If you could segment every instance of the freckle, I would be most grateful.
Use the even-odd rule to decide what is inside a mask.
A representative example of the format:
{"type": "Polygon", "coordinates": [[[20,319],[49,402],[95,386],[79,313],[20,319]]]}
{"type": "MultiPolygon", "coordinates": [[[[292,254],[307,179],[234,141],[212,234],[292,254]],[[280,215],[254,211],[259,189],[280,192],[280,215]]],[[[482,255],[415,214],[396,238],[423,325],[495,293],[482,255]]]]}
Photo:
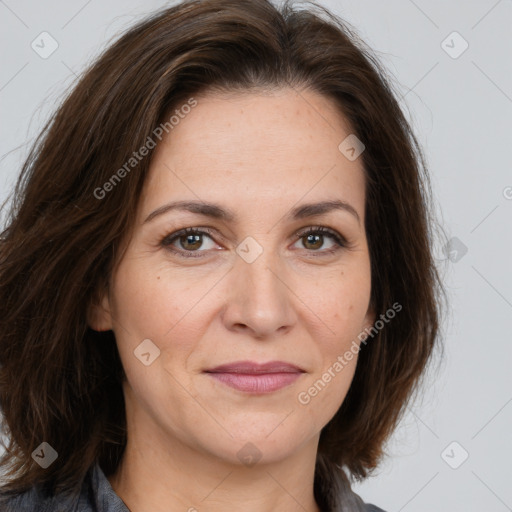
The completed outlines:
{"type": "Polygon", "coordinates": [[[157,276],[157,279],[160,279],[160,276],[157,276]]]}

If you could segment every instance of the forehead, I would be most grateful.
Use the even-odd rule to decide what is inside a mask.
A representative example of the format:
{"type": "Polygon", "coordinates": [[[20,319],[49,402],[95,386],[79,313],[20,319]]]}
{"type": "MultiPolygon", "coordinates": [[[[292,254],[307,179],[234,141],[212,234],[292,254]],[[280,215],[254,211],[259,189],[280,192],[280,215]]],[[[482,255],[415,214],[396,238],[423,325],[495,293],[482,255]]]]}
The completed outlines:
{"type": "Polygon", "coordinates": [[[283,89],[278,91],[219,94],[207,94],[193,97],[198,103],[188,114],[184,114],[157,146],[154,152],[142,202],[143,213],[173,199],[196,199],[231,205],[233,209],[271,208],[279,204],[291,206],[303,198],[308,201],[334,199],[349,200],[363,217],[364,210],[364,174],[361,158],[351,162],[338,149],[339,144],[352,133],[349,124],[343,117],[332,100],[308,90],[283,89]]]}

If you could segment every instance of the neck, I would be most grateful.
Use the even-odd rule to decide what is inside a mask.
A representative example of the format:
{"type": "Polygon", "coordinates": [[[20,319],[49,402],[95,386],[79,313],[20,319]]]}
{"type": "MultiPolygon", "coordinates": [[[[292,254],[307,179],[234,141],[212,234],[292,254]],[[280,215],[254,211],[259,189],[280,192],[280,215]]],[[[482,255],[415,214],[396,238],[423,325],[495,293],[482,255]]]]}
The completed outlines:
{"type": "Polygon", "coordinates": [[[150,422],[145,423],[137,421],[137,430],[129,429],[130,435],[123,457],[115,473],[107,478],[114,490],[132,512],[167,512],[171,510],[220,512],[227,510],[243,510],[247,512],[272,512],[276,510],[285,510],[289,512],[320,512],[313,493],[314,475],[318,437],[309,441],[286,459],[264,464],[257,463],[252,466],[231,463],[221,459],[161,432],[150,422]]]}

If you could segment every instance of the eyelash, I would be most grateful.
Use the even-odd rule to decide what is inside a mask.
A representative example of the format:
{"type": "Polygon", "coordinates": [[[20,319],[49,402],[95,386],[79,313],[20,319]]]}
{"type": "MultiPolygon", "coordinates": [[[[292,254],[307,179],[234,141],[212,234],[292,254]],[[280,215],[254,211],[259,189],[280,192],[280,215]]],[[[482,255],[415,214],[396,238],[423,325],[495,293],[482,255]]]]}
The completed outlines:
{"type": "MultiPolygon", "coordinates": [[[[200,253],[205,251],[189,251],[181,249],[177,249],[172,246],[173,242],[183,236],[192,234],[199,235],[207,235],[212,239],[215,232],[209,228],[194,228],[188,227],[165,236],[160,243],[165,249],[174,253],[184,258],[191,258],[204,257],[200,253]]],[[[335,243],[336,247],[325,250],[310,250],[314,253],[319,253],[319,256],[331,255],[337,252],[343,248],[350,248],[347,240],[341,235],[335,231],[324,226],[313,226],[306,229],[296,232],[294,236],[300,239],[312,234],[328,235],[335,243]]]]}

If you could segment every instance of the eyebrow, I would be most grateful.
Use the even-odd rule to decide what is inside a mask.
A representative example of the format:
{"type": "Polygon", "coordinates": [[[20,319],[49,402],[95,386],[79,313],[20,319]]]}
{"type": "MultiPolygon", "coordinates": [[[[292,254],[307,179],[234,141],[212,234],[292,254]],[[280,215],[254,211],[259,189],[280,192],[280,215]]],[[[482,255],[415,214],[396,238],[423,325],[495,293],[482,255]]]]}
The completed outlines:
{"type": "MultiPolygon", "coordinates": [[[[189,212],[233,223],[236,219],[236,215],[232,210],[224,208],[216,204],[202,201],[175,201],[164,205],[151,212],[143,222],[144,225],[157,217],[173,210],[189,211],[189,212]]],[[[346,211],[355,217],[360,225],[360,218],[355,208],[347,202],[339,200],[322,201],[322,202],[303,204],[292,209],[285,217],[288,220],[296,220],[323,215],[333,211],[346,211]]]]}

